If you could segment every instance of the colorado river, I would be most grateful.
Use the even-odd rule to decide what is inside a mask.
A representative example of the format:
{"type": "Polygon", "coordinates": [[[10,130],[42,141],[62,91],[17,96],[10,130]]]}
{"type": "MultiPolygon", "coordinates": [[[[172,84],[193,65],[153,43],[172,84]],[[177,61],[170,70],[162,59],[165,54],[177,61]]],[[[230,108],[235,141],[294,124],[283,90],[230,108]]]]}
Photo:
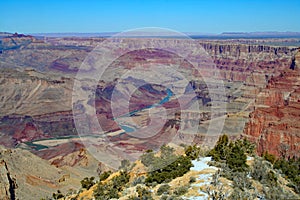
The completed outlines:
{"type": "MultiPolygon", "coordinates": [[[[134,115],[139,112],[143,111],[150,108],[154,108],[159,106],[171,100],[169,99],[174,95],[172,91],[169,88],[166,90],[167,96],[162,99],[159,103],[157,103],[147,106],[144,108],[137,110],[132,111],[128,113],[114,119],[117,123],[117,119],[120,118],[126,117],[130,117],[134,115]]],[[[134,132],[137,130],[132,126],[118,123],[120,128],[124,130],[124,131],[128,133],[130,132],[134,132]]]]}

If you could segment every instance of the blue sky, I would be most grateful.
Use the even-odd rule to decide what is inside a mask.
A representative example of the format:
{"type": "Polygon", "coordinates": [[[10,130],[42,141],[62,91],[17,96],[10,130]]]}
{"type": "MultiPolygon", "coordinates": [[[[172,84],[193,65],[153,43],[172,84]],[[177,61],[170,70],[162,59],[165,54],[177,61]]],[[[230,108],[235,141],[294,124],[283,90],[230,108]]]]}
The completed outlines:
{"type": "Polygon", "coordinates": [[[300,0],[221,0],[151,0],[146,1],[138,0],[133,1],[109,0],[20,0],[0,0],[0,31],[16,32],[23,33],[35,33],[80,32],[111,32],[122,31],[135,28],[148,27],[157,27],[168,28],[183,32],[219,33],[231,31],[238,32],[271,31],[293,31],[300,32],[300,0]]]}

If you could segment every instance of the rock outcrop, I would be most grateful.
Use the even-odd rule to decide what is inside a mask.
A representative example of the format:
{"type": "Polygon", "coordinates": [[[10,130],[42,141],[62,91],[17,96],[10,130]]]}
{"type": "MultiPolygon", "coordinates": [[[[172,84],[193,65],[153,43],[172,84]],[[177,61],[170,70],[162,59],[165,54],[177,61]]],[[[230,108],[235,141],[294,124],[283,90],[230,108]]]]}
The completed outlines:
{"type": "Polygon", "coordinates": [[[202,44],[205,50],[211,55],[220,71],[222,75],[226,80],[239,81],[245,81],[252,72],[257,71],[263,74],[269,75],[270,74],[277,74],[281,70],[286,69],[290,66],[292,61],[291,59],[295,53],[296,48],[284,47],[274,47],[266,45],[242,44],[227,44],[207,42],[203,42],[202,44]]]}
{"type": "Polygon", "coordinates": [[[15,178],[11,177],[9,170],[5,161],[4,160],[0,160],[0,199],[5,200],[15,200],[16,198],[15,189],[17,188],[17,184],[15,178]]]}
{"type": "MultiPolygon", "coordinates": [[[[65,158],[64,162],[71,162],[68,164],[72,164],[72,159],[77,157],[78,162],[72,167],[66,164],[62,167],[58,166],[54,166],[49,162],[37,156],[26,150],[18,149],[7,149],[0,146],[0,199],[7,200],[22,199],[26,200],[46,198],[52,196],[52,193],[57,192],[57,190],[61,190],[65,194],[71,189],[79,190],[80,186],[80,181],[85,177],[97,176],[98,174],[99,162],[90,155],[82,151],[68,154],[68,153],[63,154],[65,158]],[[78,160],[81,157],[87,157],[82,160],[78,160]]],[[[56,151],[52,155],[57,157],[56,151]]]]}
{"type": "Polygon", "coordinates": [[[267,152],[271,153],[275,155],[287,158],[290,157],[300,157],[300,123],[299,125],[300,117],[300,79],[299,60],[300,50],[295,56],[297,64],[292,67],[292,69],[287,69],[281,72],[279,76],[271,78],[267,86],[257,97],[254,111],[249,115],[250,119],[244,131],[245,136],[256,142],[258,153],[261,154],[267,152]]]}

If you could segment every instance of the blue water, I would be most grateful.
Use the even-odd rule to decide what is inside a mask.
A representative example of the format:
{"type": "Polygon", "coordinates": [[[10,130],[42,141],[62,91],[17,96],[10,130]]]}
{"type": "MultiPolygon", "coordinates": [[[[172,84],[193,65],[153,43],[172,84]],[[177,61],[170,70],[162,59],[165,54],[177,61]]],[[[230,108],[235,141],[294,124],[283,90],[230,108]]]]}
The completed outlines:
{"type": "Polygon", "coordinates": [[[169,101],[171,99],[169,98],[173,96],[173,93],[169,88],[165,91],[167,92],[167,96],[159,102],[159,105],[161,105],[169,101]]]}
{"type": "Polygon", "coordinates": [[[126,132],[128,133],[133,132],[137,129],[134,129],[134,128],[124,125],[119,125],[120,127],[121,128],[126,132]]]}
{"type": "MultiPolygon", "coordinates": [[[[167,95],[166,97],[162,99],[159,103],[156,103],[152,105],[147,106],[139,110],[135,110],[121,116],[119,117],[129,117],[134,115],[139,112],[149,108],[153,108],[163,104],[169,101],[172,96],[174,95],[172,91],[168,88],[166,91],[167,95]]],[[[119,125],[119,127],[123,129],[127,133],[136,131],[136,129],[132,127],[124,125],[119,125]]]]}
{"type": "MultiPolygon", "coordinates": [[[[170,100],[170,96],[171,97],[174,95],[172,91],[169,88],[166,90],[167,96],[158,103],[156,103],[152,105],[147,106],[141,109],[132,111],[119,117],[129,117],[135,115],[137,113],[146,109],[156,107],[165,103],[169,101],[170,100]]],[[[116,119],[115,117],[114,119],[116,119]]]]}
{"type": "Polygon", "coordinates": [[[38,151],[43,149],[47,149],[49,147],[44,145],[39,144],[35,144],[32,142],[25,142],[25,144],[26,144],[32,148],[33,149],[38,151]]]}

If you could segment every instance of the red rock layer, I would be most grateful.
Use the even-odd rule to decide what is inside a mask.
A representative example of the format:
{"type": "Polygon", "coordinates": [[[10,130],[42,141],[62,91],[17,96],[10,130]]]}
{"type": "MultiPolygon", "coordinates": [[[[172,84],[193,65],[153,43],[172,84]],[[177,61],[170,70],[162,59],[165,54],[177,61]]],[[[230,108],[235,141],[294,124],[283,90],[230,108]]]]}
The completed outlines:
{"type": "MultiPolygon", "coordinates": [[[[250,115],[250,120],[246,126],[244,131],[244,135],[257,144],[257,150],[260,155],[266,151],[277,156],[290,157],[300,157],[300,82],[300,72],[299,67],[297,64],[294,70],[289,69],[281,72],[279,76],[271,79],[267,86],[257,98],[256,104],[256,108],[250,115]]],[[[300,50],[296,55],[296,63],[299,63],[300,50]]]]}

